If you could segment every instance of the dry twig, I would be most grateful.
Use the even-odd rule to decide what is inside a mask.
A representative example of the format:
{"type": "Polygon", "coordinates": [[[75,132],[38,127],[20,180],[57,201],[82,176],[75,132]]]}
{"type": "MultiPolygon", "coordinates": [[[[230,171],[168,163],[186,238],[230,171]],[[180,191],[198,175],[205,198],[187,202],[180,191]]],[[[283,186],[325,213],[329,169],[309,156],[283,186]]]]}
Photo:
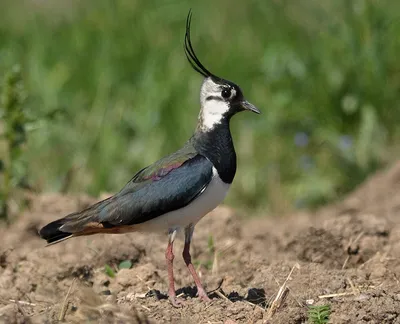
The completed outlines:
{"type": "Polygon", "coordinates": [[[220,290],[215,290],[217,291],[213,292],[223,299],[227,300],[227,301],[231,303],[233,302],[222,293],[221,292],[220,290]]]}
{"type": "MultiPolygon", "coordinates": [[[[357,243],[364,234],[364,232],[362,232],[358,234],[358,236],[353,240],[355,241],[351,240],[350,240],[349,244],[347,246],[347,252],[350,249],[353,244],[357,243]]],[[[348,254],[342,266],[342,269],[346,269],[345,268],[347,264],[350,259],[351,255],[349,254],[348,254]]]]}
{"type": "Polygon", "coordinates": [[[61,321],[63,321],[64,320],[67,308],[68,300],[70,294],[73,286],[76,280],[76,278],[74,278],[68,290],[63,302],[59,316],[58,320],[61,321]]]}
{"type": "Polygon", "coordinates": [[[291,278],[292,272],[293,274],[294,269],[298,269],[300,268],[299,264],[296,263],[292,268],[289,274],[284,282],[279,289],[277,294],[275,298],[270,306],[267,311],[267,323],[270,321],[276,312],[282,305],[287,297],[287,296],[289,292],[289,288],[287,287],[287,283],[291,278]]]}
{"type": "Polygon", "coordinates": [[[354,295],[354,293],[352,292],[345,292],[341,293],[338,293],[323,295],[318,296],[318,298],[322,299],[327,298],[341,297],[344,296],[354,295]]]}
{"type": "Polygon", "coordinates": [[[12,299],[8,300],[13,303],[18,303],[22,305],[25,305],[35,307],[36,305],[36,304],[24,301],[19,301],[12,299]]]}

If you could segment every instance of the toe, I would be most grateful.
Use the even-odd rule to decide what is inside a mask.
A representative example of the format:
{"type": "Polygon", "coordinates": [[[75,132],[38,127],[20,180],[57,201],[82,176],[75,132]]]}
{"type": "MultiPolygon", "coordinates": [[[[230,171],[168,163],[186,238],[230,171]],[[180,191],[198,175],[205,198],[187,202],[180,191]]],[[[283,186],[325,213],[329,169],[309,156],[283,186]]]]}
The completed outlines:
{"type": "Polygon", "coordinates": [[[169,300],[173,307],[174,306],[176,308],[180,308],[184,306],[184,304],[182,300],[177,298],[178,297],[170,297],[169,300]]]}
{"type": "Polygon", "coordinates": [[[210,302],[212,300],[206,295],[202,296],[199,296],[202,301],[206,302],[210,302]]]}
{"type": "Polygon", "coordinates": [[[198,292],[198,296],[200,299],[201,300],[205,302],[210,302],[211,300],[208,296],[206,292],[203,290],[199,290],[198,292]]]}

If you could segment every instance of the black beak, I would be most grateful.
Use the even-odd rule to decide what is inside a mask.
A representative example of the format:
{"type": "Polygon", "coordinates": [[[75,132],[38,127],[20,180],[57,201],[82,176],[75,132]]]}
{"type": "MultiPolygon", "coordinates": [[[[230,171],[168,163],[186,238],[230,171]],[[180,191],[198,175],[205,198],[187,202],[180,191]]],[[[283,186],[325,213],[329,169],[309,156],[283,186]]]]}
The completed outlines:
{"type": "Polygon", "coordinates": [[[243,109],[251,111],[255,113],[259,114],[261,113],[259,109],[257,108],[252,104],[246,100],[243,100],[241,103],[241,107],[242,105],[243,109]]]}

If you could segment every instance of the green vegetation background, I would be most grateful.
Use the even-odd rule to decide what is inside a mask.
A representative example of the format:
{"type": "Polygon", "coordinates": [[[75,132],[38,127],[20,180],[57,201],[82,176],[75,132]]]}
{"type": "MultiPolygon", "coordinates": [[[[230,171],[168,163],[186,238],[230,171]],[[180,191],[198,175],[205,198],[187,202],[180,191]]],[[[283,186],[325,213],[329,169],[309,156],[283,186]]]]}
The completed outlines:
{"type": "MultiPolygon", "coordinates": [[[[5,73],[13,64],[20,63],[27,94],[25,109],[29,115],[36,116],[37,122],[30,124],[27,144],[23,159],[27,167],[27,181],[38,191],[88,192],[93,195],[119,190],[136,171],[180,147],[193,131],[199,108],[199,87],[203,79],[189,67],[183,52],[183,38],[186,18],[189,8],[193,9],[192,38],[199,57],[208,68],[216,74],[238,83],[243,89],[246,97],[262,111],[262,115],[243,113],[233,119],[232,129],[239,160],[238,172],[227,202],[239,208],[268,210],[278,213],[301,207],[311,207],[339,198],[358,184],[371,172],[395,159],[399,142],[400,102],[400,2],[387,0],[294,0],[208,1],[70,0],[34,0],[16,1],[2,0],[0,18],[0,73],[5,73]]],[[[4,153],[0,143],[0,155],[4,153]]]]}

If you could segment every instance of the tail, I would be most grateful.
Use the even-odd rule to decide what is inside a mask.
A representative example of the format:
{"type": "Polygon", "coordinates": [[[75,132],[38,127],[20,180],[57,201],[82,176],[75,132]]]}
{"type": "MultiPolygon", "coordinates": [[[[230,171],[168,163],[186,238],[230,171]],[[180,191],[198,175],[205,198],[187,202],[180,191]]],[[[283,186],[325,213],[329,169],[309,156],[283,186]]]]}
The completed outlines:
{"type": "Polygon", "coordinates": [[[52,222],[40,229],[39,233],[40,237],[46,240],[49,245],[58,243],[72,237],[82,235],[89,235],[94,234],[103,228],[103,224],[99,223],[98,216],[99,212],[107,205],[114,201],[115,197],[110,197],[91,206],[82,211],[70,214],[65,217],[52,222]]]}
{"type": "Polygon", "coordinates": [[[57,220],[50,223],[40,229],[39,233],[40,237],[46,240],[49,245],[58,243],[72,237],[73,234],[71,233],[60,231],[59,228],[65,223],[65,219],[63,218],[58,220],[57,220]]]}

